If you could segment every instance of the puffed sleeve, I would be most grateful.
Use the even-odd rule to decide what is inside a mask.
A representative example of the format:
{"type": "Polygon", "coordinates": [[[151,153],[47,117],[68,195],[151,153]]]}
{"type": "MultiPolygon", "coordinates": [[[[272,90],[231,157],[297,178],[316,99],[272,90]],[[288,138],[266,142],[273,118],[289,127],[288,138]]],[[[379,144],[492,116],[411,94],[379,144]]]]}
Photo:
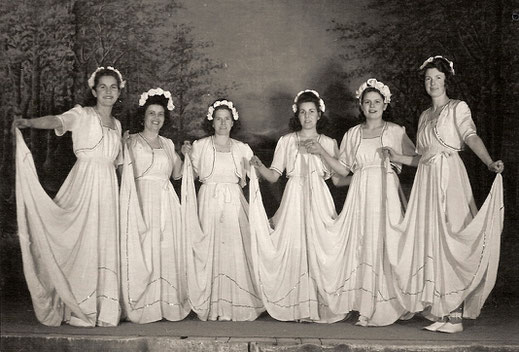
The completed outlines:
{"type": "Polygon", "coordinates": [[[470,109],[464,101],[460,101],[455,108],[455,122],[456,126],[460,139],[465,143],[466,139],[472,135],[477,134],[476,127],[472,118],[470,109]]]}
{"type": "Polygon", "coordinates": [[[73,131],[77,130],[80,126],[81,121],[81,117],[86,114],[85,110],[81,106],[77,105],[74,108],[62,114],[57,116],[61,123],[60,127],[55,129],[56,136],[62,136],[68,131],[73,131]]]}
{"type": "Polygon", "coordinates": [[[195,140],[193,143],[190,157],[192,162],[193,171],[195,175],[199,175],[200,161],[201,160],[202,146],[203,144],[199,141],[201,140],[195,140]]]}
{"type": "Polygon", "coordinates": [[[271,164],[270,169],[273,170],[281,175],[282,175],[286,167],[286,161],[287,147],[286,142],[288,138],[285,136],[281,136],[276,146],[274,153],[273,160],[271,164]]]}
{"type": "Polygon", "coordinates": [[[175,170],[179,170],[179,175],[176,175],[178,176],[173,179],[178,180],[182,178],[182,165],[183,167],[182,161],[175,149],[175,145],[171,139],[165,139],[167,140],[168,148],[170,149],[170,153],[172,160],[172,167],[173,165],[172,172],[173,175],[175,170]]]}

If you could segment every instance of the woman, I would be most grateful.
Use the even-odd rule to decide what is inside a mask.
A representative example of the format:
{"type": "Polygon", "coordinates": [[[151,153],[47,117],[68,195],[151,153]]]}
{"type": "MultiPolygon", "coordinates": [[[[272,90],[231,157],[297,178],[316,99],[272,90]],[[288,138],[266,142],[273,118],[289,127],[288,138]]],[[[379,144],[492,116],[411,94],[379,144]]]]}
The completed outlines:
{"type": "Polygon", "coordinates": [[[330,294],[325,295],[333,311],[337,313],[347,313],[352,310],[359,311],[358,326],[382,326],[391,324],[401,317],[405,310],[397,299],[393,284],[393,279],[387,255],[386,232],[386,221],[389,217],[396,224],[403,218],[405,200],[399,197],[400,186],[397,174],[401,169],[401,164],[395,163],[391,165],[387,163],[382,152],[383,146],[390,146],[400,153],[413,154],[414,146],[401,126],[387,121],[390,117],[390,109],[391,93],[388,86],[374,79],[370,79],[361,85],[356,94],[360,107],[360,118],[364,121],[352,128],[345,134],[342,141],[338,160],[324,150],[319,143],[311,143],[308,147],[309,151],[321,156],[332,168],[338,174],[344,177],[353,172],[351,183],[342,211],[333,227],[328,230],[336,234],[339,241],[335,246],[343,251],[336,257],[340,260],[335,265],[336,269],[328,272],[337,274],[338,287],[329,287],[324,290],[330,294]]]}
{"type": "Polygon", "coordinates": [[[395,237],[394,243],[399,242],[398,252],[393,260],[404,306],[412,312],[425,311],[426,316],[435,322],[426,330],[450,333],[463,331],[462,316],[476,319],[486,298],[494,285],[499,257],[499,244],[503,218],[501,177],[497,176],[489,196],[481,209],[477,212],[466,170],[458,153],[466,144],[485,163],[491,172],[501,173],[505,167],[501,160],[493,161],[476,131],[469,107],[465,102],[448,98],[447,90],[454,74],[453,63],[440,55],[426,60],[420,68],[424,76],[425,90],[431,98],[431,106],[420,115],[417,136],[417,156],[404,155],[390,148],[386,148],[388,154],[393,161],[418,167],[407,210],[403,222],[394,228],[402,235],[395,237]]]}
{"type": "Polygon", "coordinates": [[[99,67],[91,76],[88,82],[92,95],[96,102],[94,106],[77,106],[61,115],[15,120],[13,124],[18,128],[55,129],[57,136],[71,130],[76,162],[53,201],[49,198],[39,183],[32,159],[21,134],[17,130],[16,187],[18,224],[24,265],[24,271],[37,318],[42,324],[56,326],[63,321],[76,326],[117,326],[120,316],[119,293],[119,250],[118,185],[115,168],[120,163],[121,141],[121,123],[110,114],[125,84],[119,71],[111,67],[99,67]]]}
{"type": "Polygon", "coordinates": [[[251,183],[250,211],[251,229],[253,236],[253,250],[256,272],[263,300],[269,314],[276,319],[284,321],[298,321],[333,322],[343,319],[346,314],[334,314],[320,296],[317,284],[323,274],[318,265],[322,251],[320,247],[326,245],[325,232],[326,222],[332,222],[336,215],[334,204],[325,180],[331,177],[332,171],[326,162],[318,156],[308,153],[308,145],[319,143],[330,155],[336,155],[338,148],[334,140],[318,132],[324,122],[325,104],[315,90],[306,90],[299,93],[294,100],[293,109],[294,115],[289,122],[293,132],[281,137],[276,146],[273,161],[270,168],[266,168],[258,157],[254,156],[250,162],[263,178],[272,183],[276,182],[285,170],[288,180],[280,206],[272,219],[273,229],[265,214],[256,181],[251,183]]]}
{"type": "Polygon", "coordinates": [[[164,319],[175,321],[181,320],[187,316],[190,310],[187,298],[187,284],[185,262],[185,248],[183,234],[180,202],[169,178],[181,179],[183,162],[176,152],[172,141],[158,134],[174,107],[170,92],[157,87],[142,94],[139,101],[138,115],[142,120],[143,130],[136,134],[130,135],[126,143],[121,193],[121,247],[122,293],[126,316],[131,321],[137,323],[147,323],[164,319]]]}
{"type": "Polygon", "coordinates": [[[253,274],[248,213],[248,206],[241,189],[246,183],[246,178],[249,171],[249,161],[253,154],[249,146],[230,137],[231,131],[237,127],[239,115],[232,102],[224,99],[218,99],[209,107],[204,126],[211,136],[195,141],[191,147],[185,144],[182,152],[187,155],[182,186],[182,203],[186,219],[186,235],[190,241],[188,245],[188,275],[189,299],[193,309],[201,320],[219,320],[248,321],[255,320],[264,310],[253,274]],[[193,172],[202,184],[198,194],[198,212],[194,195],[193,172]]]}

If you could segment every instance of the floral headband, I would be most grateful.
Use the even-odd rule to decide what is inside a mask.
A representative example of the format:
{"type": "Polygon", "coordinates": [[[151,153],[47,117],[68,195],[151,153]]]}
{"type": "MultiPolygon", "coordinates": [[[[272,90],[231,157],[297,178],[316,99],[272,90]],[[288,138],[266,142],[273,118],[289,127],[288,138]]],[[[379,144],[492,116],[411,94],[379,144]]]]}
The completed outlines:
{"type": "MultiPolygon", "coordinates": [[[[92,89],[93,89],[95,82],[95,77],[98,72],[105,69],[105,67],[98,67],[91,75],[87,82],[88,82],[88,86],[92,89]]],[[[118,70],[113,67],[109,66],[107,66],[106,69],[109,70],[114,71],[118,76],[120,80],[121,81],[120,86],[121,89],[125,87],[125,85],[126,81],[124,81],[122,75],[118,70]]]]}
{"type": "Polygon", "coordinates": [[[319,108],[324,114],[325,110],[325,105],[323,99],[321,99],[319,94],[318,92],[314,90],[306,89],[307,90],[300,91],[296,96],[294,100],[294,104],[292,105],[292,109],[295,114],[297,111],[297,101],[301,94],[306,93],[311,93],[315,95],[319,100],[319,108]]]}
{"type": "Polygon", "coordinates": [[[454,66],[453,62],[444,57],[440,55],[436,55],[438,56],[430,57],[426,60],[423,63],[420,67],[419,70],[421,70],[429,63],[433,62],[434,59],[442,59],[444,60],[449,64],[452,75],[455,75],[454,66]]]}
{"type": "Polygon", "coordinates": [[[221,100],[214,102],[208,109],[207,118],[209,121],[213,120],[213,114],[216,108],[220,106],[226,106],[231,110],[232,114],[234,120],[238,120],[239,116],[237,111],[232,102],[233,101],[222,100],[221,100]]]}
{"type": "Polygon", "coordinates": [[[388,86],[381,82],[376,80],[375,78],[371,78],[362,84],[356,92],[356,97],[359,101],[361,104],[360,100],[364,91],[365,89],[369,88],[373,88],[379,91],[380,93],[384,98],[384,103],[389,104],[391,100],[391,94],[390,90],[388,86]]]}
{"type": "Polygon", "coordinates": [[[146,103],[147,99],[151,96],[159,96],[161,95],[168,99],[167,110],[172,111],[175,107],[173,104],[171,93],[169,91],[165,91],[161,88],[157,88],[155,89],[151,89],[146,92],[141,94],[139,101],[139,106],[144,106],[146,103]]]}

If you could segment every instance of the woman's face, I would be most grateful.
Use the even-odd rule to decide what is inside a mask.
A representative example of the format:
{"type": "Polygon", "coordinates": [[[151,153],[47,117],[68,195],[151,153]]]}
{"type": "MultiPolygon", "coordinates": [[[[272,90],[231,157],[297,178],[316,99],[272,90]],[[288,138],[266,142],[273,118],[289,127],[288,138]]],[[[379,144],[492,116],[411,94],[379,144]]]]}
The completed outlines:
{"type": "Polygon", "coordinates": [[[97,86],[92,90],[92,94],[97,98],[97,104],[104,106],[113,106],[119,97],[120,91],[117,80],[112,76],[108,75],[104,75],[99,78],[97,86]]]}
{"type": "Polygon", "coordinates": [[[432,98],[439,97],[446,94],[445,85],[445,74],[436,68],[428,68],[425,73],[425,87],[427,94],[431,96],[432,98]]]}
{"type": "Polygon", "coordinates": [[[320,118],[321,114],[315,103],[311,102],[304,102],[299,105],[298,117],[302,127],[302,129],[307,130],[317,129],[316,128],[317,123],[320,118]]]}
{"type": "Polygon", "coordinates": [[[150,104],[146,109],[144,117],[144,129],[149,131],[158,133],[164,123],[165,117],[165,111],[163,106],[158,104],[150,104]]]}
{"type": "Polygon", "coordinates": [[[361,109],[363,113],[367,120],[375,120],[382,119],[383,112],[386,110],[387,106],[382,95],[379,93],[374,91],[370,91],[364,94],[363,99],[361,103],[361,109]]]}
{"type": "Polygon", "coordinates": [[[214,113],[213,122],[213,126],[216,135],[224,135],[229,136],[234,123],[233,120],[231,111],[227,109],[219,109],[214,113]]]}

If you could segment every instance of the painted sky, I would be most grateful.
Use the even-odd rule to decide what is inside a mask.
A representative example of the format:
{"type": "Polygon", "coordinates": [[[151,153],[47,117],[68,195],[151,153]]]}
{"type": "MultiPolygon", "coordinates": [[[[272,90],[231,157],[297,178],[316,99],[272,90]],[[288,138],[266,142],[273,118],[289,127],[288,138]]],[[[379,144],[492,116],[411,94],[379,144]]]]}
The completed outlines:
{"type": "Polygon", "coordinates": [[[334,73],[329,70],[339,63],[340,44],[336,39],[334,33],[326,30],[332,27],[332,20],[346,21],[361,16],[362,1],[358,0],[223,0],[204,1],[200,0],[186,0],[180,14],[194,29],[194,35],[201,40],[211,41],[215,46],[206,52],[213,58],[225,63],[226,69],[216,75],[216,79],[228,84],[237,83],[237,88],[231,92],[229,98],[233,100],[238,107],[247,134],[268,134],[276,138],[287,131],[287,123],[291,113],[292,99],[298,91],[309,88],[321,91],[326,87],[327,77],[334,73]]]}

